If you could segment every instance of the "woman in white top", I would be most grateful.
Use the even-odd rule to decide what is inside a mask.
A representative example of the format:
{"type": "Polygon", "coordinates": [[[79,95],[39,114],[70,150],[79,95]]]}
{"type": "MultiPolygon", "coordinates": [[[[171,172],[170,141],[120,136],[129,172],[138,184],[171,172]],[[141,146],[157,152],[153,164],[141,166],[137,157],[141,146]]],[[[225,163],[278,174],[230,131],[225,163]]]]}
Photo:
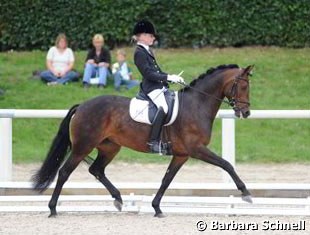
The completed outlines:
{"type": "Polygon", "coordinates": [[[43,81],[46,81],[48,85],[67,84],[65,83],[78,79],[78,73],[72,71],[74,63],[74,55],[71,49],[67,47],[67,39],[65,34],[59,34],[56,39],[55,46],[51,47],[48,52],[47,57],[46,65],[48,70],[42,72],[40,75],[43,81]]]}

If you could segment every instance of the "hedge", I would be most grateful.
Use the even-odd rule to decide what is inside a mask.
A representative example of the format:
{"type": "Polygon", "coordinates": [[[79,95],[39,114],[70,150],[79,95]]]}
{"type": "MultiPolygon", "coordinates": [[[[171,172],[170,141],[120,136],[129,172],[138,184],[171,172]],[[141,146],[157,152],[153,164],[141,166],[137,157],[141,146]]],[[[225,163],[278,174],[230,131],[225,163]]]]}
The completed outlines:
{"type": "Polygon", "coordinates": [[[177,0],[173,1],[159,0],[54,0],[1,0],[0,5],[0,50],[18,49],[17,50],[46,49],[53,44],[58,33],[63,32],[67,34],[70,40],[70,46],[74,49],[84,49],[89,46],[92,35],[96,33],[103,33],[109,46],[122,45],[129,45],[132,29],[136,19],[147,18],[154,22],[160,35],[160,47],[198,47],[207,45],[223,47],[224,46],[273,45],[285,47],[308,47],[310,43],[310,0],[203,0],[177,0]]]}

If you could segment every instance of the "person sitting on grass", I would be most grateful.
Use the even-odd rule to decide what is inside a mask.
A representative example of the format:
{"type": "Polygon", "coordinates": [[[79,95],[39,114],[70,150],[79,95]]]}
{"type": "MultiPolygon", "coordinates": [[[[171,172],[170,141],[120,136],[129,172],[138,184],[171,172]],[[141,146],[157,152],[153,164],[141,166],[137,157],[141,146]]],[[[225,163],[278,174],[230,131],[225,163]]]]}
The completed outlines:
{"type": "Polygon", "coordinates": [[[69,82],[78,80],[78,73],[72,70],[74,63],[74,55],[71,49],[67,47],[67,39],[65,34],[59,34],[56,39],[55,46],[50,48],[47,54],[47,58],[46,65],[48,70],[41,72],[40,76],[43,81],[47,82],[47,85],[67,84],[69,82]]]}
{"type": "Polygon", "coordinates": [[[139,83],[138,81],[133,79],[132,73],[126,61],[126,54],[125,50],[121,49],[118,49],[116,55],[117,61],[118,62],[113,64],[112,70],[114,77],[114,86],[116,91],[120,91],[121,84],[122,85],[126,85],[126,89],[130,89],[140,84],[139,83]]]}
{"type": "Polygon", "coordinates": [[[108,68],[109,70],[110,62],[111,58],[109,50],[103,47],[104,45],[104,37],[100,34],[96,34],[93,38],[93,46],[89,51],[87,56],[86,61],[83,79],[83,86],[87,88],[88,87],[90,86],[91,82],[91,78],[97,77],[99,78],[98,87],[100,88],[104,88],[107,83],[107,79],[109,72],[108,68]]]}

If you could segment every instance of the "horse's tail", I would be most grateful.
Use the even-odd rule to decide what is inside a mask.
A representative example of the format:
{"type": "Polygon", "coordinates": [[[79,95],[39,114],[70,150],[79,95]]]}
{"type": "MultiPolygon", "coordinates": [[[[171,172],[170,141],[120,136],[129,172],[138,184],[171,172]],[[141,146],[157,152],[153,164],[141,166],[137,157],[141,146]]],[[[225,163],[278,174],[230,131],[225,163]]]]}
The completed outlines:
{"type": "Polygon", "coordinates": [[[75,113],[77,108],[80,105],[74,105],[69,111],[66,116],[61,123],[58,132],[53,141],[46,158],[40,169],[33,175],[32,179],[33,185],[33,189],[41,192],[45,191],[47,187],[51,184],[55,177],[59,168],[64,160],[68,152],[71,148],[69,128],[70,121],[72,117],[75,113]]]}

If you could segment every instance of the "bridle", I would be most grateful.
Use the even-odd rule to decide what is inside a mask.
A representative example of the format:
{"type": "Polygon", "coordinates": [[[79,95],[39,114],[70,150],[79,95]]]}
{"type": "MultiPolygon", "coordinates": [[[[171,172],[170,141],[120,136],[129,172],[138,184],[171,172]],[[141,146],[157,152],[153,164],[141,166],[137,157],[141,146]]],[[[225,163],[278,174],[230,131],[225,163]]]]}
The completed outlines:
{"type": "Polygon", "coordinates": [[[250,106],[250,102],[240,100],[236,98],[238,94],[238,83],[240,80],[244,81],[248,84],[249,84],[249,80],[245,79],[239,74],[239,75],[235,77],[234,82],[231,88],[230,93],[230,98],[228,98],[229,105],[233,108],[234,111],[243,111],[241,110],[245,107],[241,108],[237,107],[237,105],[238,103],[245,104],[248,106],[250,106]]]}
{"type": "Polygon", "coordinates": [[[250,102],[242,101],[243,100],[239,100],[235,97],[238,95],[238,82],[241,80],[246,82],[249,83],[249,80],[245,79],[239,73],[234,79],[234,81],[230,91],[230,98],[228,98],[228,101],[226,100],[221,99],[213,95],[195,88],[195,87],[189,85],[184,83],[178,83],[180,84],[187,88],[191,89],[205,96],[207,96],[219,101],[223,102],[231,106],[234,111],[243,111],[241,110],[245,107],[241,108],[237,107],[237,104],[240,103],[246,104],[249,106],[250,106],[250,102]]]}

